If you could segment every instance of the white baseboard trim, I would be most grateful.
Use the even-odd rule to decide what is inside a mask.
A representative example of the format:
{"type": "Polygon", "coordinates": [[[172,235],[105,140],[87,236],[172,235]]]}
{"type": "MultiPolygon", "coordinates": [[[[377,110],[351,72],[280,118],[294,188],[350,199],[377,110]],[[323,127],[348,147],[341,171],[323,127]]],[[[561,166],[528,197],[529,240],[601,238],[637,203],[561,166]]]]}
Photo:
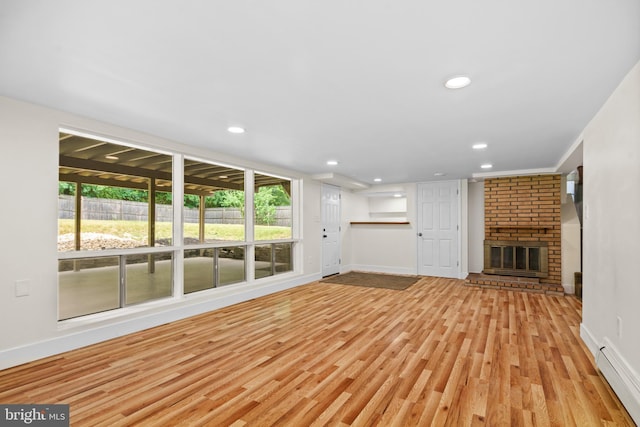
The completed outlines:
{"type": "Polygon", "coordinates": [[[637,374],[620,354],[618,350],[605,338],[602,346],[596,358],[596,364],[618,397],[629,413],[636,424],[640,424],[640,378],[637,374]]]}
{"type": "Polygon", "coordinates": [[[347,271],[346,267],[342,272],[353,271],[358,271],[380,273],[394,274],[409,275],[416,275],[416,270],[409,268],[395,267],[391,266],[369,265],[352,264],[347,271]]]}
{"type": "Polygon", "coordinates": [[[613,344],[605,337],[600,345],[593,335],[583,323],[580,327],[580,335],[583,340],[589,349],[594,355],[596,362],[598,368],[629,413],[636,424],[640,424],[640,375],[631,367],[613,344]]]}
{"type": "Polygon", "coordinates": [[[600,346],[593,335],[585,325],[582,322],[580,325],[580,336],[587,347],[591,352],[595,358],[599,350],[600,346]]]}
{"type": "Polygon", "coordinates": [[[572,283],[570,284],[563,283],[562,285],[564,289],[564,293],[567,294],[571,295],[575,294],[575,284],[572,283]]]}
{"type": "Polygon", "coordinates": [[[171,322],[183,319],[242,302],[312,282],[321,279],[320,273],[308,275],[291,277],[257,283],[218,288],[219,292],[210,292],[206,298],[186,298],[159,306],[154,306],[147,312],[138,310],[134,315],[125,318],[111,317],[92,325],[85,322],[69,323],[59,329],[59,336],[13,348],[0,351],[0,370],[15,366],[100,342],[171,322]]]}

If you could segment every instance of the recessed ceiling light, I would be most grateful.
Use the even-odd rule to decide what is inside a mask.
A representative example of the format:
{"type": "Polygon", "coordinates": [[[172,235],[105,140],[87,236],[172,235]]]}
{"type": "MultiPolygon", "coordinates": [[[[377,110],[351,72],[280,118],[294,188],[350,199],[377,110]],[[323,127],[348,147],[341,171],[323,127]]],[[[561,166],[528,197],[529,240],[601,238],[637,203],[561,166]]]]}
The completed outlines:
{"type": "Polygon", "coordinates": [[[471,83],[471,79],[467,76],[456,76],[449,79],[444,83],[445,87],[449,88],[450,89],[458,89],[463,88],[467,86],[471,83]]]}
{"type": "Polygon", "coordinates": [[[330,160],[325,163],[330,166],[334,166],[338,165],[338,161],[334,160],[330,160]]]}
{"type": "Polygon", "coordinates": [[[493,167],[493,165],[491,164],[482,164],[481,167],[483,169],[489,169],[493,167]]]}
{"type": "Polygon", "coordinates": [[[374,178],[374,182],[380,182],[383,180],[380,178],[374,178]]]}
{"type": "Polygon", "coordinates": [[[245,129],[241,127],[237,126],[231,126],[227,128],[228,132],[236,134],[241,134],[245,132],[245,129]]]}
{"type": "Polygon", "coordinates": [[[403,194],[399,194],[397,193],[392,196],[398,198],[403,196],[401,195],[403,194]]]}
{"type": "Polygon", "coordinates": [[[118,160],[119,158],[118,156],[112,155],[106,155],[105,158],[111,160],[118,160]]]}
{"type": "Polygon", "coordinates": [[[477,143],[472,146],[472,148],[475,150],[481,150],[486,149],[488,145],[485,143],[477,143]]]}
{"type": "Polygon", "coordinates": [[[441,172],[438,172],[434,173],[434,176],[439,177],[444,176],[447,174],[442,172],[441,172]]]}

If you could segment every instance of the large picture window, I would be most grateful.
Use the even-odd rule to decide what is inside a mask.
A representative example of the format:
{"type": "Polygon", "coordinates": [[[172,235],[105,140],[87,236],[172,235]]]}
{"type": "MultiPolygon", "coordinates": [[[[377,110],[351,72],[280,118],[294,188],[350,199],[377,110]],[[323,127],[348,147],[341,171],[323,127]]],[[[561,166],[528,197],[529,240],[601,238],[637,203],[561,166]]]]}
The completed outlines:
{"type": "Polygon", "coordinates": [[[60,320],[106,311],[157,299],[172,296],[172,252],[123,255],[117,256],[100,256],[83,258],[65,259],[59,261],[58,272],[59,300],[58,315],[60,320]]]}
{"type": "Polygon", "coordinates": [[[183,210],[184,244],[197,244],[224,241],[245,241],[245,227],[244,208],[245,204],[244,189],[244,171],[242,170],[196,160],[185,159],[184,166],[184,205],[183,210]]]}
{"type": "Polygon", "coordinates": [[[293,248],[293,244],[289,242],[280,243],[260,244],[255,246],[255,277],[260,278],[274,275],[280,273],[292,271],[293,267],[292,260],[293,248]]]}
{"type": "Polygon", "coordinates": [[[116,256],[81,258],[70,260],[60,260],[58,264],[58,281],[59,293],[58,316],[61,320],[119,308],[121,304],[120,269],[120,257],[116,256]]]}
{"type": "Polygon", "coordinates": [[[172,243],[173,212],[172,207],[172,155],[160,153],[75,134],[61,132],[59,136],[58,235],[58,252],[70,254],[59,261],[59,319],[65,319],[113,309],[171,296],[173,287],[173,252],[143,252],[140,248],[170,247],[172,243]],[[110,250],[110,256],[74,256],[73,252],[93,253],[110,250]]]}
{"type": "Polygon", "coordinates": [[[256,241],[268,240],[289,239],[292,237],[292,216],[291,193],[291,180],[272,176],[260,173],[255,173],[254,194],[254,232],[256,241]]]}
{"type": "Polygon", "coordinates": [[[245,246],[226,246],[203,249],[190,249],[184,251],[184,290],[185,294],[246,281],[245,246]]]}
{"type": "Polygon", "coordinates": [[[171,201],[172,169],[172,156],[67,133],[60,133],[58,247],[59,251],[120,249],[171,245],[173,216],[171,201]]]}
{"type": "Polygon", "coordinates": [[[59,135],[58,232],[58,319],[63,320],[118,309],[159,299],[175,297],[265,278],[293,270],[294,238],[293,240],[292,180],[230,166],[132,146],[109,139],[62,131],[59,135]],[[174,200],[175,183],[181,183],[183,201],[174,200]],[[179,227],[174,226],[174,207],[182,209],[179,227]],[[183,165],[182,176],[174,177],[174,160],[183,165]],[[245,198],[245,188],[253,188],[252,196],[245,198]],[[247,206],[252,207],[253,216],[246,217],[247,206]],[[182,268],[176,268],[175,261],[180,260],[182,268]],[[247,229],[254,231],[247,236],[247,229]]]}

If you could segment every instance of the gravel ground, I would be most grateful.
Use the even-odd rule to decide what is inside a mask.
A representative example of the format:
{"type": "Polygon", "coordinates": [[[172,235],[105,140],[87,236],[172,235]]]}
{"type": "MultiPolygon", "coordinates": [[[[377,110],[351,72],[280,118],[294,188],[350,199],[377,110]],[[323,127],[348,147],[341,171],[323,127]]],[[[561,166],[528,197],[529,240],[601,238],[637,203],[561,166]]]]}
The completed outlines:
{"type": "MultiPolygon", "coordinates": [[[[120,249],[142,247],[147,246],[146,242],[142,242],[137,240],[118,237],[113,235],[98,233],[81,233],[82,242],[81,245],[82,250],[120,249]]],[[[74,234],[66,234],[58,236],[58,251],[63,252],[68,251],[72,251],[75,249],[74,242],[74,234]]]]}

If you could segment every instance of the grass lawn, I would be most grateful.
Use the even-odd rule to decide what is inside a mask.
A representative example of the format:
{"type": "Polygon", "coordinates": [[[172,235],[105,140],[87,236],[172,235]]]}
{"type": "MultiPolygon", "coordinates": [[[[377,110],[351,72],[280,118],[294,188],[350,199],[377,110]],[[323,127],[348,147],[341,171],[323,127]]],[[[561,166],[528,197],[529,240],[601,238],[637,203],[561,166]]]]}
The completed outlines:
{"type": "MultiPolygon", "coordinates": [[[[82,233],[92,233],[109,234],[119,237],[142,241],[146,241],[148,234],[148,226],[146,222],[138,221],[94,220],[81,220],[82,233]]],[[[219,240],[244,241],[244,226],[240,224],[205,224],[205,241],[219,240]]],[[[255,240],[270,240],[291,238],[291,227],[255,225],[255,240]]],[[[167,222],[156,222],[156,239],[163,239],[170,238],[172,233],[172,224],[167,222]]],[[[58,235],[74,233],[74,221],[70,219],[58,219],[58,235]]],[[[184,236],[198,238],[198,223],[185,223],[184,228],[184,236]]]]}

